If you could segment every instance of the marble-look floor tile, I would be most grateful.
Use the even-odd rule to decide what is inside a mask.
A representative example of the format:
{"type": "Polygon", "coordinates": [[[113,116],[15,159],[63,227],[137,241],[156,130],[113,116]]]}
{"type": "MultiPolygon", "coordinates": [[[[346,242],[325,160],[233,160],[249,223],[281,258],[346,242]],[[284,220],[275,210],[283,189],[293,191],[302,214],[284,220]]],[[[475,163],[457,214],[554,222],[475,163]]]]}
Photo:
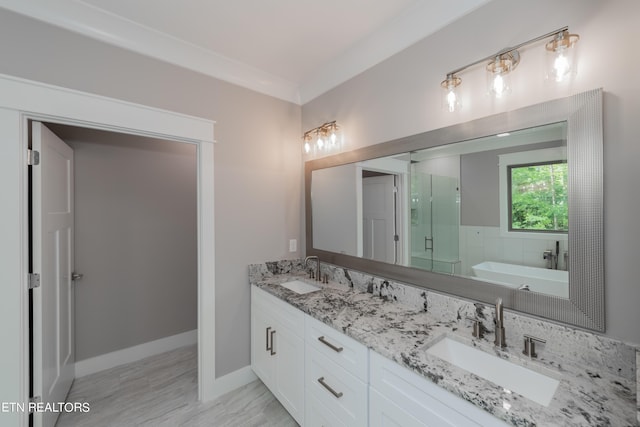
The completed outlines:
{"type": "Polygon", "coordinates": [[[56,427],[118,427],[122,426],[167,427],[183,426],[194,427],[214,426],[218,427],[297,426],[295,421],[262,383],[258,380],[213,401],[204,403],[197,401],[197,355],[195,346],[189,346],[80,378],[75,381],[67,398],[67,402],[87,402],[90,406],[89,413],[62,413],[58,420],[56,427]]]}

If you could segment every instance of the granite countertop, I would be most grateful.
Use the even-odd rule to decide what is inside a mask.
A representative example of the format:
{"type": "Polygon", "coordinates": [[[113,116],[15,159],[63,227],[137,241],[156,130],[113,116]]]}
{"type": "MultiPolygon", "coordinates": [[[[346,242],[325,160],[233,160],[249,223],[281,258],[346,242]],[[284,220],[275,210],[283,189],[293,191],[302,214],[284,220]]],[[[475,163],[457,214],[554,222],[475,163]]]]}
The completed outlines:
{"type": "Polygon", "coordinates": [[[291,271],[283,274],[267,275],[252,279],[252,284],[281,299],[311,316],[353,338],[377,353],[421,375],[447,390],[515,426],[636,426],[635,384],[594,367],[567,364],[560,356],[555,361],[546,356],[544,364],[521,355],[519,345],[501,351],[492,345],[493,334],[488,332],[484,339],[471,338],[470,325],[456,321],[441,321],[429,313],[404,304],[338,283],[323,284],[309,279],[302,273],[291,271]],[[560,384],[550,405],[546,407],[459,368],[426,352],[426,347],[438,341],[444,335],[560,380],[560,384]],[[298,294],[278,285],[293,279],[307,281],[323,288],[322,290],[305,294],[298,294]]]}

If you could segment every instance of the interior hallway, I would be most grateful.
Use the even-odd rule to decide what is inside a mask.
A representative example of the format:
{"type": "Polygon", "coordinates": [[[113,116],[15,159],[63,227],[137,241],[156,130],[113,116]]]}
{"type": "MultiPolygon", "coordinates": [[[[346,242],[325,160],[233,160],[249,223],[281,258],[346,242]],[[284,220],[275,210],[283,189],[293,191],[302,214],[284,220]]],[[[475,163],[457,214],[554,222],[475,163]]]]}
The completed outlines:
{"type": "Polygon", "coordinates": [[[67,402],[89,402],[90,413],[61,413],[56,427],[88,426],[95,427],[164,426],[168,427],[183,426],[195,427],[202,426],[248,426],[296,427],[297,424],[259,379],[212,402],[202,403],[197,400],[197,346],[189,346],[76,379],[67,398],[67,402]]]}

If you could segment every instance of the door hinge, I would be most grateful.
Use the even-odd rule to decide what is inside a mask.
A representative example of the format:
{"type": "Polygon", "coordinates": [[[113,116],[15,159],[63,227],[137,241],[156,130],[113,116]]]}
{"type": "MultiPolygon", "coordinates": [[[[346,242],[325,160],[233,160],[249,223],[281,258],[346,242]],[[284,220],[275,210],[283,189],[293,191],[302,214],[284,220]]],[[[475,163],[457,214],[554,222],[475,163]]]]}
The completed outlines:
{"type": "Polygon", "coordinates": [[[394,235],[394,241],[397,242],[399,241],[399,235],[395,234],[397,235],[394,235]]]}
{"type": "Polygon", "coordinates": [[[27,165],[32,166],[36,166],[40,164],[40,153],[37,151],[29,149],[28,151],[27,158],[27,165]]]}
{"type": "Polygon", "coordinates": [[[40,274],[36,273],[29,273],[28,276],[28,289],[32,289],[40,287],[40,274]]]}
{"type": "Polygon", "coordinates": [[[41,397],[39,396],[34,396],[29,398],[29,413],[31,413],[35,412],[35,406],[42,401],[41,397]]]}

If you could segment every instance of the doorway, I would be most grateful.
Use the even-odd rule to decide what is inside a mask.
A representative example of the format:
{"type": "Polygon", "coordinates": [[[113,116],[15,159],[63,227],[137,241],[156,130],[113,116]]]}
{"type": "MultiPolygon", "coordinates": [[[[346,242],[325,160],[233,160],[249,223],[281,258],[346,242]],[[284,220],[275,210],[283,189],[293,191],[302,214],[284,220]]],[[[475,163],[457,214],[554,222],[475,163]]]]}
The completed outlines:
{"type": "MultiPolygon", "coordinates": [[[[32,167],[33,175],[43,179],[35,179],[33,197],[57,193],[69,181],[70,194],[62,193],[63,204],[54,198],[54,218],[69,206],[70,225],[63,230],[62,239],[55,233],[34,234],[34,242],[43,242],[36,258],[35,271],[41,271],[42,287],[31,290],[36,307],[33,328],[35,334],[34,393],[44,402],[63,402],[73,379],[73,354],[78,377],[195,342],[197,323],[197,218],[196,147],[192,144],[177,144],[170,141],[56,124],[32,122],[32,138],[40,151],[40,164],[32,167]],[[49,248],[59,246],[69,252],[65,258],[46,252],[49,248]],[[45,148],[52,143],[69,158],[70,162],[58,161],[61,155],[45,148]],[[42,375],[50,371],[47,366],[65,375],[42,375]],[[61,272],[56,275],[44,268],[49,265],[61,272]],[[78,272],[75,280],[71,280],[71,271],[78,272]],[[42,193],[36,186],[42,181],[42,193]],[[56,173],[57,166],[64,169],[56,173]]],[[[36,425],[52,426],[51,412],[46,412],[36,425]]],[[[34,211],[34,223],[47,223],[47,216],[34,211]]],[[[52,197],[42,197],[43,203],[33,203],[45,210],[52,197]]]]}
{"type": "MultiPolygon", "coordinates": [[[[5,367],[0,373],[0,396],[3,402],[29,402],[28,287],[28,224],[27,163],[28,119],[38,120],[113,131],[129,134],[164,138],[174,141],[197,144],[198,155],[198,395],[201,400],[208,400],[220,394],[224,385],[216,383],[215,375],[215,263],[201,261],[215,259],[214,249],[213,154],[213,125],[212,121],[90,94],[8,76],[0,75],[0,90],[4,95],[0,100],[0,133],[3,137],[0,146],[0,186],[7,205],[0,212],[0,234],[4,236],[3,244],[0,248],[0,279],[9,286],[0,287],[0,321],[16,327],[0,329],[0,339],[5,345],[5,349],[0,355],[0,364],[5,367]]],[[[28,426],[27,412],[5,414],[3,420],[12,425],[28,426]]]]}
{"type": "Polygon", "coordinates": [[[398,213],[397,186],[398,176],[393,174],[363,170],[362,175],[363,248],[363,257],[368,259],[395,264],[399,261],[399,250],[398,213]]]}

